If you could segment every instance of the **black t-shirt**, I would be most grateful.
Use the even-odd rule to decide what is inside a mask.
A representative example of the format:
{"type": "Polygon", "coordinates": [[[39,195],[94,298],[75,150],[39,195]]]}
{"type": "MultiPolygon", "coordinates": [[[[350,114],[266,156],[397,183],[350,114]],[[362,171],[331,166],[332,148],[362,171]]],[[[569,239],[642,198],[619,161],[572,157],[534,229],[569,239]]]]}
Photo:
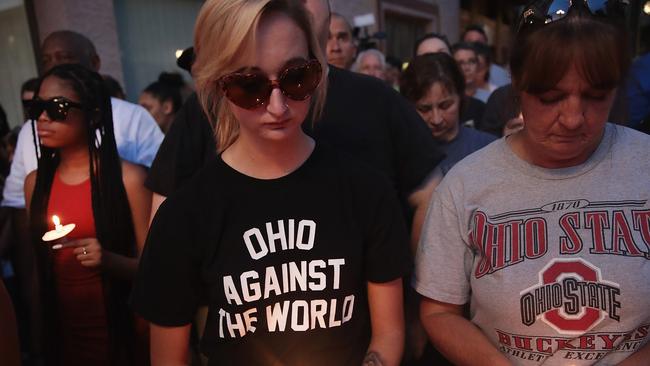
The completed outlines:
{"type": "Polygon", "coordinates": [[[216,157],[216,146],[213,129],[210,124],[200,105],[197,96],[194,92],[187,100],[177,114],[157,153],[144,185],[156,193],[167,196],[179,189],[186,182],[207,162],[216,157]]]}
{"type": "MultiPolygon", "coordinates": [[[[312,122],[304,122],[305,130],[316,139],[351,155],[386,175],[403,200],[421,184],[426,177],[444,157],[423,121],[412,105],[394,90],[378,79],[339,69],[330,65],[328,73],[328,93],[323,115],[312,130],[312,122]]],[[[168,196],[179,187],[211,157],[207,152],[215,150],[212,130],[196,102],[191,106],[189,100],[184,109],[197,108],[195,114],[181,113],[170,129],[152,166],[146,186],[155,192],[168,196]]]]}
{"type": "Polygon", "coordinates": [[[407,233],[394,193],[383,177],[361,164],[356,164],[335,150],[319,145],[303,165],[285,177],[268,180],[256,179],[239,173],[217,158],[204,167],[192,180],[162,205],[152,225],[142,257],[133,295],[133,304],[136,311],[149,321],[164,326],[179,326],[191,323],[201,295],[207,293],[209,300],[209,314],[201,348],[212,364],[227,365],[303,364],[318,365],[360,365],[369,342],[370,328],[366,290],[367,282],[387,282],[404,276],[410,269],[407,233]]]}
{"type": "Polygon", "coordinates": [[[485,103],[478,99],[473,97],[467,96],[463,96],[463,105],[460,114],[460,123],[468,127],[475,128],[481,123],[485,109],[485,103]]]}
{"type": "Polygon", "coordinates": [[[520,112],[520,108],[518,104],[511,84],[507,84],[494,90],[488,99],[482,121],[479,125],[476,126],[479,130],[490,133],[496,136],[502,136],[504,125],[511,119],[517,117],[520,112]]]}

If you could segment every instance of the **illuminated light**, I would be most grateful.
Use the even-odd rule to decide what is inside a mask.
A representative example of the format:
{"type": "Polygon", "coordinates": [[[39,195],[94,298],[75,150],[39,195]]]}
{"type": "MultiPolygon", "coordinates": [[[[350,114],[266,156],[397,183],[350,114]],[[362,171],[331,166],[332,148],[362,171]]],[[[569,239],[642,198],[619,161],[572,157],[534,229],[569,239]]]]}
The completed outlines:
{"type": "Polygon", "coordinates": [[[409,62],[403,62],[402,65],[402,71],[407,70],[405,69],[409,66],[409,62]]]}
{"type": "Polygon", "coordinates": [[[180,58],[183,52],[183,50],[181,49],[177,49],[175,52],[175,56],[177,59],[180,58]]]}
{"type": "Polygon", "coordinates": [[[650,1],[646,1],[644,5],[643,10],[646,15],[650,15],[650,1]]]}
{"type": "Polygon", "coordinates": [[[557,9],[556,15],[565,15],[565,11],[561,9],[559,9],[558,11],[557,9]]]}

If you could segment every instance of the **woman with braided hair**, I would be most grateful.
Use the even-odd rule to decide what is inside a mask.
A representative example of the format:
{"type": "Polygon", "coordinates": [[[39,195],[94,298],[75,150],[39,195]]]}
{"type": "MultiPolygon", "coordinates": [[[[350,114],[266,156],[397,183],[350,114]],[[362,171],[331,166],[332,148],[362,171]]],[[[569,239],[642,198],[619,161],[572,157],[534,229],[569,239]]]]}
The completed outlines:
{"type": "Polygon", "coordinates": [[[38,139],[34,141],[38,156],[38,169],[26,176],[25,185],[33,242],[36,248],[45,330],[44,336],[45,360],[48,365],[127,365],[133,363],[135,337],[133,316],[127,305],[128,296],[146,234],[151,195],[143,186],[146,171],[138,166],[119,160],[114,136],[110,98],[100,75],[79,65],[60,65],[44,74],[29,108],[29,114],[38,139]],[[64,244],[53,246],[41,240],[42,235],[53,227],[51,218],[57,214],[64,223],[75,223],[76,227],[64,244]]]}

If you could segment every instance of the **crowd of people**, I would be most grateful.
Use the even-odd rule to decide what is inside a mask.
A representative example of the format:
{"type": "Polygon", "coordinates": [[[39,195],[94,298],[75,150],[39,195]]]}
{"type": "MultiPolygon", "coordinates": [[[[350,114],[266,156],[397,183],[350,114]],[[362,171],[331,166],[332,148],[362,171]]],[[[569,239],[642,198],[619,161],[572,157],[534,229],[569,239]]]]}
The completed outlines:
{"type": "Polygon", "coordinates": [[[650,116],[647,54],[633,62],[623,25],[627,1],[531,1],[520,16],[507,68],[494,63],[484,28],[470,25],[453,46],[444,34],[428,33],[417,39],[408,65],[373,48],[361,50],[349,22],[324,0],[207,0],[197,16],[193,45],[180,60],[195,82],[193,90],[178,73],[164,72],[141,92],[137,104],[128,103],[117,80],[99,73],[102,63],[90,39],[65,29],[51,33],[41,44],[42,75],[25,83],[21,91],[26,123],[13,130],[0,119],[3,188],[0,235],[0,365],[449,365],[647,365],[650,359],[650,165],[650,137],[642,132],[650,116]]]}

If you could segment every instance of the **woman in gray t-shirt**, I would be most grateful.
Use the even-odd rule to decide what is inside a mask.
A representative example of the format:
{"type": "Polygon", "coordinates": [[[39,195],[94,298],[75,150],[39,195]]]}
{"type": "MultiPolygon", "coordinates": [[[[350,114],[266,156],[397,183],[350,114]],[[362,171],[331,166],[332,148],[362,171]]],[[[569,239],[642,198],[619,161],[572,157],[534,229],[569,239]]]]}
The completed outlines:
{"type": "Polygon", "coordinates": [[[617,87],[625,76],[630,63],[624,35],[616,24],[624,2],[608,1],[599,6],[591,2],[535,1],[525,9],[510,62],[514,89],[519,93],[525,129],[502,139],[457,164],[438,187],[432,199],[418,248],[414,286],[423,297],[420,316],[433,344],[455,364],[484,365],[539,365],[642,364],[650,358],[650,283],[650,161],[638,158],[650,156],[650,137],[606,122],[617,87]],[[470,303],[469,319],[463,316],[463,305],[470,303]]]}

